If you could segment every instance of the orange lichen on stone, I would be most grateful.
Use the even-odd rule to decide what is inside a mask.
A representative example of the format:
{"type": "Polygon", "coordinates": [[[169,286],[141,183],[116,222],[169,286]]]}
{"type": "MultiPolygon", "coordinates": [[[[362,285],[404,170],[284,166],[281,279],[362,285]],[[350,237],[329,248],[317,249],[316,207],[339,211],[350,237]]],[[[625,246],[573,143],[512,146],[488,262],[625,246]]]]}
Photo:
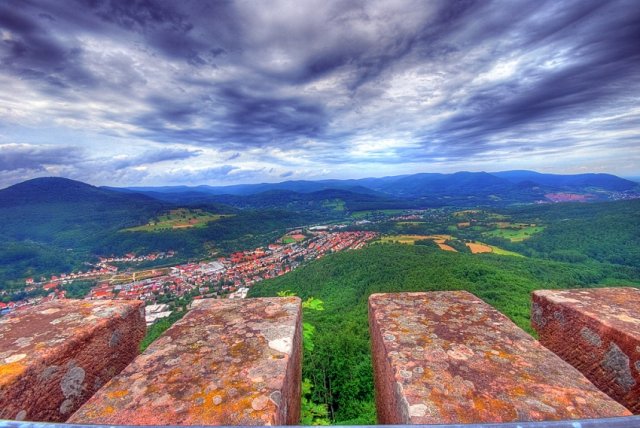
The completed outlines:
{"type": "Polygon", "coordinates": [[[599,388],[631,410],[634,414],[640,414],[640,290],[629,287],[564,290],[538,290],[533,293],[532,317],[532,325],[539,335],[541,343],[578,369],[599,388]]]}
{"type": "Polygon", "coordinates": [[[89,424],[164,425],[274,425],[297,424],[300,416],[301,356],[301,301],[296,297],[234,300],[204,299],[196,302],[188,314],[168,330],[118,376],[112,380],[70,418],[69,422],[89,424]]]}
{"type": "Polygon", "coordinates": [[[0,419],[22,419],[34,421],[63,422],[102,385],[126,366],[138,353],[138,346],[145,334],[144,305],[139,301],[100,301],[58,300],[0,317],[0,419]]]}
{"type": "Polygon", "coordinates": [[[628,411],[596,388],[576,370],[549,351],[500,313],[470,293],[461,291],[417,293],[375,294],[369,297],[369,318],[372,341],[378,422],[386,424],[449,424],[557,420],[631,415],[628,411]]]}

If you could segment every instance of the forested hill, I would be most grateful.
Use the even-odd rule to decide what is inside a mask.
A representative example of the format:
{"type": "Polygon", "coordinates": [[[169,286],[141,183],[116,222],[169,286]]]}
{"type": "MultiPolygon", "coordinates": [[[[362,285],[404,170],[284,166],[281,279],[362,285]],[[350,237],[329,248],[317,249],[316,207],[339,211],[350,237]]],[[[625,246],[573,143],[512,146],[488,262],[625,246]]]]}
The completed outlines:
{"type": "Polygon", "coordinates": [[[83,183],[62,178],[39,178],[15,185],[0,191],[0,216],[3,220],[0,224],[0,238],[5,240],[28,241],[55,245],[66,248],[74,248],[89,244],[110,231],[144,222],[149,217],[165,208],[167,204],[139,194],[126,194],[105,190],[83,183]]]}
{"type": "Polygon", "coordinates": [[[640,266],[640,199],[635,200],[588,204],[565,203],[561,204],[530,206],[514,208],[504,211],[520,221],[538,222],[547,226],[543,232],[519,243],[511,243],[494,239],[494,243],[532,257],[539,257],[568,262],[583,262],[589,259],[628,266],[640,266]]]}
{"type": "Polygon", "coordinates": [[[28,180],[0,190],[0,207],[12,207],[20,205],[64,202],[69,203],[93,203],[121,205],[159,202],[147,196],[137,193],[123,193],[96,187],[85,183],[60,177],[47,177],[28,180]]]}
{"type": "Polygon", "coordinates": [[[305,311],[304,318],[316,328],[313,340],[315,347],[312,352],[305,351],[302,376],[312,381],[313,387],[313,402],[328,404],[333,421],[340,424],[375,424],[372,375],[367,315],[367,299],[370,294],[381,292],[448,290],[468,290],[494,306],[507,315],[521,327],[530,332],[529,317],[530,291],[542,288],[565,288],[596,285],[603,282],[628,283],[640,280],[640,274],[633,268],[597,263],[572,264],[541,260],[488,254],[476,255],[446,252],[431,247],[384,244],[375,244],[365,249],[335,254],[282,277],[261,283],[251,288],[250,297],[275,296],[278,291],[289,290],[303,298],[314,297],[324,301],[325,310],[321,312],[305,311]]]}

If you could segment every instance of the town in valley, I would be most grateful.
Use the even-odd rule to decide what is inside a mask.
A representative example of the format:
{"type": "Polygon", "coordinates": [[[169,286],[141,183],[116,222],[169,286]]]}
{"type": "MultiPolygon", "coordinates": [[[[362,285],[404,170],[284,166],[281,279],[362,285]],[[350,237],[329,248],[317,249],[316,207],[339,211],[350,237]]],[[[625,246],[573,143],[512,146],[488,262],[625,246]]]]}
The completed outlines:
{"type": "Polygon", "coordinates": [[[280,276],[293,270],[306,262],[320,258],[326,254],[346,250],[359,249],[378,236],[377,232],[365,231],[338,231],[342,226],[319,226],[293,229],[276,242],[253,250],[235,252],[229,256],[170,266],[123,272],[119,272],[116,263],[136,263],[169,260],[175,256],[174,251],[144,255],[129,254],[118,257],[101,257],[98,263],[85,272],[63,273],[46,278],[27,278],[24,291],[29,292],[40,288],[48,293],[44,296],[34,297],[14,302],[0,303],[0,313],[4,314],[53,300],[68,298],[64,285],[81,280],[95,283],[83,299],[94,300],[121,299],[145,301],[147,305],[146,318],[148,325],[172,313],[167,303],[178,299],[225,298],[236,299],[245,298],[251,286],[260,281],[280,276]]]}

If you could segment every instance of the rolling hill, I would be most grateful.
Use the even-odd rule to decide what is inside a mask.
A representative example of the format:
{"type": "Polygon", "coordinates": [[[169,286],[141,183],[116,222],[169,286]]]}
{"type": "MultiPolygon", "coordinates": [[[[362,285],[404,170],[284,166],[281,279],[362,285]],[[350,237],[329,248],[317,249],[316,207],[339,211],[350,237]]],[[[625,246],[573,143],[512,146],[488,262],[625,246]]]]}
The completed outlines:
{"type": "Polygon", "coordinates": [[[63,178],[52,177],[34,179],[0,190],[0,215],[3,220],[0,224],[0,237],[18,240],[30,240],[47,243],[58,243],[73,247],[79,242],[93,239],[95,235],[113,229],[134,225],[166,207],[167,204],[144,195],[133,193],[122,193],[99,188],[80,182],[63,178]]]}

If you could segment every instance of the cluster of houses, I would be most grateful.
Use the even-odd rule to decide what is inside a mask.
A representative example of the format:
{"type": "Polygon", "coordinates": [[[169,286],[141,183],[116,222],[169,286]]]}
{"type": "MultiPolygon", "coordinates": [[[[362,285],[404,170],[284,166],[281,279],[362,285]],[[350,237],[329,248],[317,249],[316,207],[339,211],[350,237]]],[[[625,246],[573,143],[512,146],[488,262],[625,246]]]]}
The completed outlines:
{"type": "Polygon", "coordinates": [[[421,213],[413,213],[411,214],[395,216],[390,218],[391,221],[419,221],[423,220],[423,214],[421,213]]]}
{"type": "Polygon", "coordinates": [[[94,265],[86,264],[94,268],[89,270],[69,273],[62,273],[58,275],[52,275],[50,278],[42,277],[38,280],[30,277],[25,280],[26,287],[24,291],[33,291],[36,287],[41,287],[46,290],[54,289],[61,284],[66,284],[74,280],[87,279],[93,279],[116,273],[119,268],[112,263],[136,263],[174,257],[175,254],[172,250],[167,252],[158,252],[145,255],[136,255],[131,253],[118,257],[100,257],[98,262],[94,265]]]}
{"type": "MultiPolygon", "coordinates": [[[[0,302],[0,316],[11,311],[43,303],[52,300],[65,298],[65,291],[60,287],[78,280],[96,280],[109,277],[118,272],[118,267],[113,265],[115,263],[136,263],[174,257],[175,253],[172,250],[167,252],[159,252],[143,255],[128,254],[118,257],[101,257],[95,265],[85,263],[90,268],[85,271],[80,270],[76,272],[66,273],[62,273],[48,277],[35,278],[31,277],[25,280],[25,286],[21,291],[27,294],[32,294],[40,289],[49,293],[45,296],[38,295],[34,297],[30,297],[19,301],[6,303],[0,302]]],[[[97,293],[104,298],[114,297],[114,294],[106,294],[97,293]]],[[[0,296],[6,295],[10,292],[2,291],[0,296]]],[[[101,285],[104,291],[104,281],[101,285]]]]}
{"type": "Polygon", "coordinates": [[[136,255],[132,253],[129,253],[123,256],[117,257],[100,257],[97,267],[102,268],[109,268],[111,263],[133,263],[147,261],[154,261],[160,259],[171,258],[175,256],[175,252],[170,250],[166,252],[160,252],[152,253],[145,255],[136,255]]]}
{"type": "Polygon", "coordinates": [[[261,247],[254,250],[234,253],[227,257],[211,261],[178,265],[171,268],[164,274],[138,281],[113,286],[107,282],[102,283],[92,289],[87,298],[92,299],[139,299],[151,302],[157,302],[161,296],[181,297],[188,293],[196,294],[196,298],[211,297],[226,295],[230,298],[244,298],[250,287],[257,282],[283,275],[299,266],[302,262],[322,257],[325,253],[362,248],[367,242],[376,237],[375,232],[311,232],[309,236],[290,244],[274,243],[265,248],[261,247]]]}
{"type": "MultiPolygon", "coordinates": [[[[282,275],[296,268],[303,262],[323,257],[325,254],[350,249],[359,249],[378,235],[374,232],[365,231],[337,232],[326,230],[315,230],[304,233],[300,231],[292,231],[286,236],[294,236],[295,242],[288,243],[284,240],[249,251],[237,252],[218,260],[177,265],[167,269],[153,269],[145,272],[144,279],[134,280],[120,285],[106,278],[116,273],[118,269],[111,263],[154,260],[160,257],[172,257],[173,253],[138,256],[130,254],[123,257],[101,258],[95,269],[89,272],[55,276],[39,284],[30,279],[29,287],[39,286],[51,291],[47,297],[8,305],[0,306],[0,310],[6,312],[26,305],[30,306],[41,302],[65,297],[64,292],[58,286],[79,278],[102,278],[84,299],[130,299],[143,300],[153,305],[189,295],[195,298],[226,296],[230,298],[244,298],[251,286],[257,282],[282,275]]],[[[162,315],[166,316],[169,312],[161,310],[162,315]]]]}

